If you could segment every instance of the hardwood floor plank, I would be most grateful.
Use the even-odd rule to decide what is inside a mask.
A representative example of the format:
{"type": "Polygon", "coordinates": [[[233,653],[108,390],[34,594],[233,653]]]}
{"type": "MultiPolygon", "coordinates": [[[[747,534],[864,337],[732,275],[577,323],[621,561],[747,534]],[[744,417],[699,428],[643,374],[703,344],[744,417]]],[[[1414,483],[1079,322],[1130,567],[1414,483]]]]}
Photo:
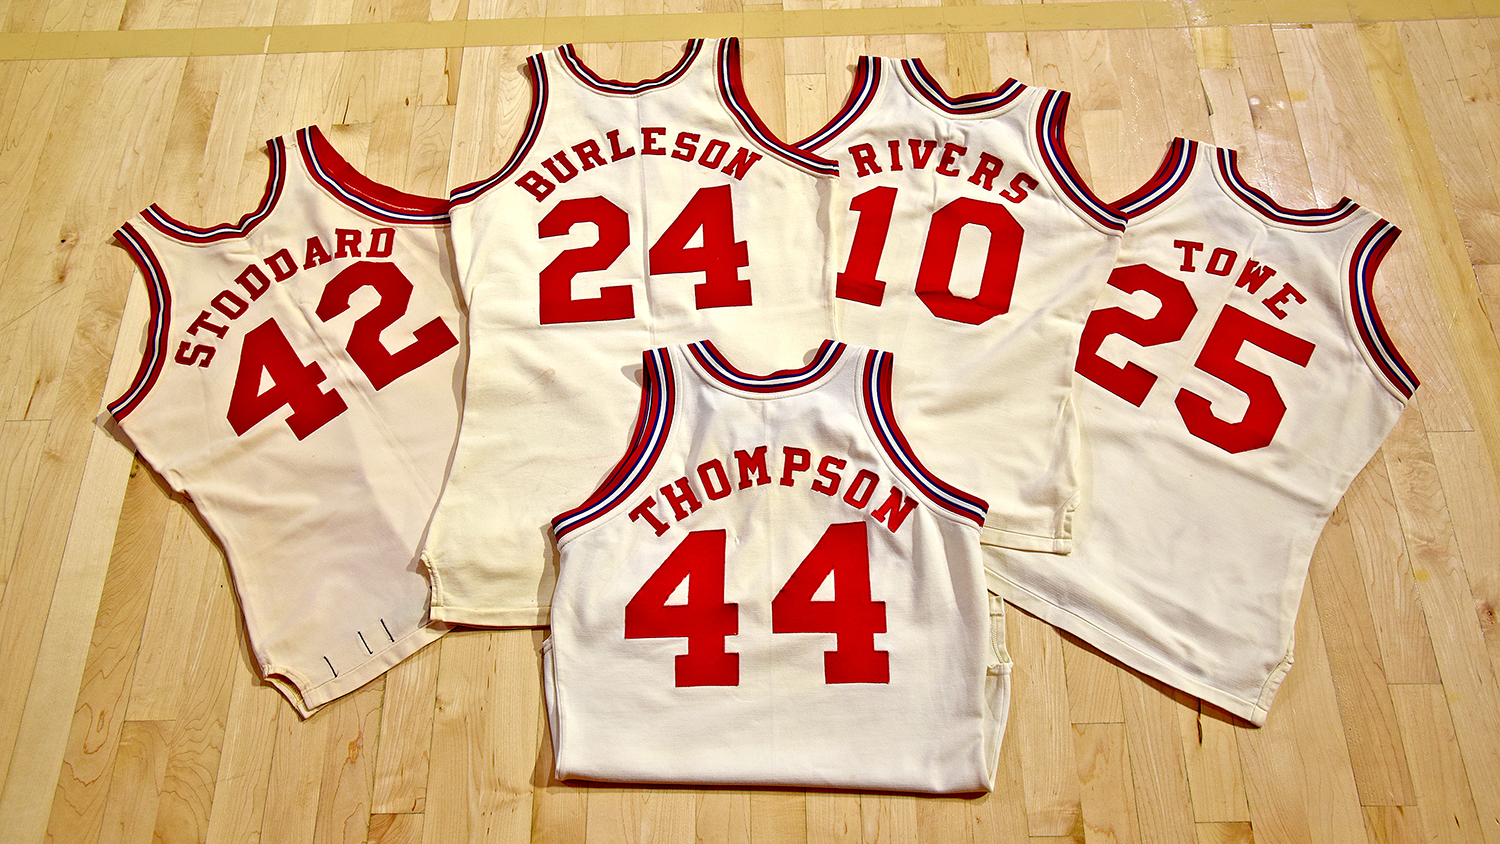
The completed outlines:
{"type": "Polygon", "coordinates": [[[1130,755],[1126,749],[1125,730],[1123,723],[1074,723],[1073,729],[1079,772],[1084,827],[1087,840],[1125,844],[1150,840],[1143,837],[1137,818],[1137,805],[1144,802],[1134,789],[1130,755]]]}
{"type": "Polygon", "coordinates": [[[6,584],[19,561],[17,552],[24,515],[31,503],[31,494],[42,457],[42,451],[48,426],[45,422],[9,421],[0,424],[0,472],[0,600],[3,600],[6,584]]]}
{"type": "Polygon", "coordinates": [[[272,687],[263,683],[249,664],[233,673],[230,705],[226,720],[221,759],[214,788],[214,798],[204,838],[206,844],[252,841],[258,839],[266,807],[279,718],[295,719],[296,715],[282,695],[272,687]]]}
{"type": "Polygon", "coordinates": [[[374,783],[371,811],[378,814],[421,813],[425,808],[439,662],[439,648],[429,646],[422,649],[390,670],[384,677],[385,695],[381,706],[378,750],[374,771],[374,783]]]}
{"type": "Polygon", "coordinates": [[[1129,754],[1136,815],[1140,830],[1140,840],[1156,844],[1191,843],[1194,836],[1194,820],[1186,766],[1180,736],[1177,709],[1179,704],[1169,689],[1157,681],[1133,677],[1134,682],[1122,684],[1122,701],[1124,705],[1124,735],[1129,754]]]}
{"type": "Polygon", "coordinates": [[[322,788],[320,792],[314,838],[315,842],[342,842],[346,844],[363,844],[369,839],[374,773],[373,752],[378,743],[380,726],[379,710],[385,689],[383,676],[327,705],[325,719],[330,721],[322,756],[322,788]]]}
{"type": "Polygon", "coordinates": [[[57,838],[53,840],[96,841],[100,844],[149,844],[153,839],[153,825],[168,758],[168,735],[173,725],[156,722],[125,722],[114,748],[109,796],[97,834],[97,838],[57,838]]]}
{"type": "Polygon", "coordinates": [[[1035,837],[1066,835],[1083,826],[1075,747],[1068,725],[1069,705],[1063,661],[1063,642],[1059,633],[1025,612],[1009,611],[1007,615],[1007,647],[1017,668],[1012,677],[1011,711],[1005,742],[1012,745],[1020,758],[1028,833],[1035,837]]]}
{"type": "Polygon", "coordinates": [[[464,631],[448,634],[441,641],[437,712],[434,720],[432,758],[423,833],[427,842],[472,841],[508,842],[528,837],[532,828],[532,782],[541,740],[537,728],[541,703],[540,656],[531,630],[464,631]]]}
{"type": "Polygon", "coordinates": [[[1374,628],[1388,683],[1439,683],[1440,678],[1427,623],[1421,608],[1417,582],[1412,571],[1407,546],[1384,455],[1379,454],[1354,480],[1344,497],[1342,507],[1347,512],[1374,622],[1374,628]]]}
{"type": "Polygon", "coordinates": [[[808,792],[806,799],[806,836],[809,844],[856,844],[863,840],[860,795],[819,790],[808,792]]]}
{"type": "Polygon", "coordinates": [[[1194,817],[1199,825],[1199,839],[1203,837],[1203,825],[1221,825],[1248,824],[1249,818],[1243,767],[1235,734],[1244,729],[1242,723],[1229,714],[1184,693],[1173,691],[1177,706],[1179,730],[1194,817]]]}
{"type": "Polygon", "coordinates": [[[111,767],[117,764],[116,754],[125,720],[129,686],[166,519],[166,505],[149,470],[137,462],[132,468],[97,615],[83,676],[46,832],[55,841],[87,841],[99,836],[107,796],[111,794],[111,767]]]}
{"type": "Polygon", "coordinates": [[[1428,437],[1459,551],[1462,555],[1477,616],[1489,655],[1492,671],[1500,671],[1500,622],[1497,618],[1497,609],[1500,605],[1500,522],[1495,517],[1500,511],[1500,493],[1497,488],[1500,478],[1494,459],[1486,453],[1482,439],[1475,434],[1431,432],[1428,437]]]}
{"type": "Polygon", "coordinates": [[[1500,841],[1500,744],[1485,737],[1500,735],[1500,700],[1493,664],[1489,661],[1479,614],[1447,506],[1448,499],[1420,415],[1404,414],[1384,451],[1410,551],[1412,564],[1461,753],[1471,783],[1484,841],[1500,841]]]}
{"type": "Polygon", "coordinates": [[[1394,686],[1392,692],[1403,731],[1412,736],[1429,736],[1429,741],[1411,751],[1409,758],[1427,840],[1450,842],[1479,842],[1485,840],[1480,816],[1476,812],[1475,797],[1463,760],[1453,749],[1460,746],[1444,690],[1437,685],[1394,686]]]}
{"type": "Polygon", "coordinates": [[[140,637],[127,720],[174,722],[183,708],[184,699],[193,693],[181,682],[195,646],[195,634],[201,629],[202,619],[196,607],[189,609],[183,606],[181,596],[203,594],[206,582],[219,580],[215,545],[196,515],[182,500],[171,501],[154,582],[151,587],[152,599],[140,637]]]}
{"type": "Polygon", "coordinates": [[[1364,823],[1343,731],[1330,728],[1338,723],[1337,706],[1314,594],[1310,591],[1304,592],[1296,630],[1297,661],[1278,694],[1265,727],[1240,732],[1240,752],[1246,768],[1246,790],[1256,842],[1352,842],[1364,839],[1364,823]]]}
{"type": "MultiPolygon", "coordinates": [[[[170,732],[167,761],[152,839],[169,844],[201,841],[206,837],[222,755],[234,677],[244,670],[243,663],[234,656],[242,644],[236,620],[238,613],[222,562],[215,577],[205,578],[192,606],[198,607],[196,629],[189,634],[195,642],[179,682],[184,692],[170,732]]],[[[207,566],[222,558],[215,549],[203,556],[202,563],[207,566]]]]}
{"type": "MultiPolygon", "coordinates": [[[[1430,382],[1424,379],[1422,409],[1429,430],[1476,430],[1483,432],[1489,453],[1500,453],[1500,385],[1488,374],[1500,367],[1500,350],[1484,316],[1471,305],[1479,296],[1450,193],[1444,183],[1437,149],[1438,144],[1424,118],[1421,103],[1394,24],[1361,27],[1359,41],[1373,85],[1379,112],[1384,122],[1403,133],[1388,149],[1394,166],[1379,169],[1399,175],[1420,233],[1418,240],[1426,247],[1427,268],[1433,283],[1391,290],[1396,294],[1431,295],[1415,316],[1425,322],[1433,314],[1443,314],[1445,323],[1439,333],[1421,325],[1416,334],[1422,344],[1435,340],[1434,349],[1452,349],[1449,354],[1430,364],[1441,379],[1436,386],[1460,390],[1469,415],[1461,416],[1460,396],[1440,391],[1425,395],[1430,382]]],[[[1388,327],[1402,338],[1407,315],[1404,308],[1386,311],[1388,327]]],[[[1412,349],[1414,358],[1423,353],[1421,347],[1412,349]]]]}
{"type": "MultiPolygon", "coordinates": [[[[0,745],[7,774],[0,798],[0,812],[14,818],[6,833],[20,840],[42,833],[51,801],[45,792],[54,786],[68,735],[67,723],[78,691],[130,464],[129,455],[94,425],[117,334],[115,322],[125,303],[118,275],[104,271],[98,248],[86,248],[75,258],[83,293],[57,395],[57,409],[49,430],[37,486],[18,545],[27,589],[17,590],[17,575],[11,578],[0,606],[0,631],[5,632],[8,649],[0,654],[0,667],[7,676],[33,678],[23,697],[20,682],[2,706],[6,709],[0,745]]],[[[125,63],[100,79],[102,96],[121,101],[117,88],[138,89],[142,63],[125,63]]],[[[89,192],[76,200],[75,212],[85,216],[112,213],[112,206],[98,198],[102,189],[85,179],[89,192]]],[[[101,110],[82,131],[91,132],[110,122],[111,114],[101,110]]]]}
{"type": "Polygon", "coordinates": [[[1362,805],[1412,805],[1414,801],[1401,732],[1397,724],[1357,555],[1346,507],[1340,506],[1333,514],[1314,553],[1308,585],[1316,597],[1342,723],[1362,805]]]}

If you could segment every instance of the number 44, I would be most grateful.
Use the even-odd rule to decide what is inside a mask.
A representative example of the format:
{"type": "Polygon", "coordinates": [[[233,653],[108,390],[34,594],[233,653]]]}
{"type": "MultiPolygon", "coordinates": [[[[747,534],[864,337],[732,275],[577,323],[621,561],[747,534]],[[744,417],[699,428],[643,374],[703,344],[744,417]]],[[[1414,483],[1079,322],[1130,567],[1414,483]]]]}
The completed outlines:
{"type": "MultiPolygon", "coordinates": [[[[890,682],[889,653],[874,648],[874,634],[886,632],[885,603],[871,600],[870,572],[866,524],[858,522],[831,525],[772,601],[772,633],[830,633],[836,635],[836,648],[823,654],[826,684],[890,682]],[[833,600],[814,600],[813,596],[828,578],[833,578],[833,600]]],[[[725,602],[726,530],[692,531],[671,553],[628,602],[625,612],[625,638],[687,638],[687,653],[676,657],[675,674],[676,687],[739,685],[739,654],[726,651],[726,638],[738,632],[738,604],[725,602]],[[666,603],[684,581],[688,581],[686,603],[666,603]]]]}

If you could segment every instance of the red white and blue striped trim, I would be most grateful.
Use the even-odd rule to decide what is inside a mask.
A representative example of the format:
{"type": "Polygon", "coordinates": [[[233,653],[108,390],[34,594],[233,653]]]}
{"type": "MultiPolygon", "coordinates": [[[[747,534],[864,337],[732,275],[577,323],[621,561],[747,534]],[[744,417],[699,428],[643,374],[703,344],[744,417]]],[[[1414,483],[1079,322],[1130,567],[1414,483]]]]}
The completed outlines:
{"type": "Polygon", "coordinates": [[[1157,172],[1143,186],[1115,203],[1115,209],[1129,219],[1137,218],[1157,208],[1173,196],[1187,183],[1197,163],[1199,148],[1198,142],[1179,137],[1173,140],[1157,172]]]}
{"type": "Polygon", "coordinates": [[[461,186],[450,192],[449,199],[450,206],[458,206],[471,202],[512,175],[533,148],[539,135],[550,97],[550,85],[543,54],[533,54],[527,58],[532,80],[532,99],[527,122],[522,135],[507,163],[498,171],[488,178],[461,186]]]}
{"type": "Polygon", "coordinates": [[[675,410],[675,379],[669,351],[663,348],[645,352],[641,403],[630,446],[625,455],[589,499],[578,507],[565,512],[552,519],[554,536],[560,541],[570,534],[598,520],[634,494],[648,475],[661,454],[671,428],[675,410]]]}
{"type": "Polygon", "coordinates": [[[136,375],[124,394],[108,405],[109,412],[118,420],[122,420],[137,407],[154,385],[161,373],[166,360],[170,320],[171,298],[165,275],[156,256],[134,227],[127,223],[116,232],[115,236],[130,253],[140,268],[147,286],[150,309],[145,351],[136,375]]]}
{"type": "Polygon", "coordinates": [[[1125,228],[1126,219],[1112,207],[1098,198],[1087,185],[1072,163],[1066,148],[1064,137],[1065,118],[1070,95],[1065,91],[1049,90],[1044,93],[1035,128],[1037,144],[1044,162],[1054,182],[1072,202],[1077,207],[1102,227],[1120,232],[1125,228]]]}
{"type": "Polygon", "coordinates": [[[993,91],[968,94],[954,97],[948,95],[918,57],[900,61],[900,70],[918,94],[936,109],[952,116],[976,116],[1009,106],[1025,92],[1026,86],[1013,79],[1009,79],[993,91]]]}
{"type": "Polygon", "coordinates": [[[340,155],[316,125],[297,131],[297,144],[303,162],[313,181],[336,199],[356,212],[382,222],[409,225],[446,225],[449,221],[447,200],[409,194],[376,182],[359,172],[340,155]]]}
{"type": "Polygon", "coordinates": [[[1397,227],[1383,219],[1377,221],[1364,235],[1355,250],[1349,269],[1349,299],[1355,311],[1355,321],[1359,336],[1382,375],[1402,396],[1409,399],[1419,385],[1419,381],[1399,353],[1385,329],[1376,308],[1373,296],[1373,281],[1379,266],[1401,232],[1397,227]]]}
{"type": "Polygon", "coordinates": [[[870,56],[862,56],[857,60],[854,80],[849,97],[839,112],[821,129],[796,144],[799,149],[818,150],[840,135],[869,110],[884,76],[885,60],[870,56]]]}
{"type": "Polygon", "coordinates": [[[1306,227],[1321,227],[1340,222],[1355,213],[1359,206],[1346,197],[1330,208],[1298,210],[1281,206],[1265,192],[1248,184],[1238,169],[1236,150],[1219,147],[1216,163],[1223,183],[1230,192],[1253,210],[1270,221],[1284,225],[1306,227]]]}
{"type": "Polygon", "coordinates": [[[604,78],[586,66],[577,55],[575,47],[571,44],[564,44],[557,49],[557,53],[564,68],[586,86],[600,93],[612,95],[631,95],[672,84],[682,78],[702,50],[703,39],[693,39],[688,42],[683,55],[675,66],[656,78],[630,83],[604,78]]]}
{"type": "Polygon", "coordinates": [[[870,350],[867,354],[862,381],[862,404],[880,446],[905,477],[931,501],[957,516],[970,520],[979,526],[983,525],[988,509],[987,501],[961,491],[937,478],[919,462],[896,422],[891,401],[892,354],[888,352],[870,350]]]}
{"type": "Polygon", "coordinates": [[[153,204],[141,213],[147,223],[169,237],[185,243],[201,245],[243,237],[270,215],[283,191],[286,179],[287,152],[283,138],[278,137],[267,142],[267,148],[271,163],[266,189],[258,206],[233,224],[223,224],[208,228],[198,228],[174,219],[157,205],[153,204]]]}
{"type": "Polygon", "coordinates": [[[763,123],[748,102],[742,80],[738,38],[726,38],[719,41],[716,59],[716,82],[721,99],[742,130],[764,148],[796,167],[817,175],[837,177],[839,170],[837,162],[797,148],[777,138],[763,123]]]}
{"type": "Polygon", "coordinates": [[[847,348],[845,344],[830,340],[825,340],[811,362],[805,366],[797,369],[785,370],[762,376],[748,374],[734,367],[710,341],[704,340],[687,346],[687,350],[706,376],[732,389],[757,394],[785,393],[814,385],[835,368],[847,348]]]}

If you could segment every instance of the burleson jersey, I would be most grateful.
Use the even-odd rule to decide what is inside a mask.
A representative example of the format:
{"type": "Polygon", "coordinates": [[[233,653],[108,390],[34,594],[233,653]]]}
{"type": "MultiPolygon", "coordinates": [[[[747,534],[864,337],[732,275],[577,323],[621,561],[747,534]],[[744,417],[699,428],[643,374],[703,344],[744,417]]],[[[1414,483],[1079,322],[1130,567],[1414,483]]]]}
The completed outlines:
{"type": "Polygon", "coordinates": [[[176,489],[189,495],[226,552],[259,670],[304,715],[373,679],[447,629],[427,618],[428,584],[418,564],[421,539],[442,486],[458,427],[465,328],[454,277],[446,200],[408,195],[371,181],[351,168],[315,126],[268,142],[272,170],[261,204],[236,223],[201,229],[177,221],[154,204],[122,227],[115,236],[137,261],[151,302],[143,359],[133,384],[108,408],[144,458],[176,489]]]}
{"type": "Polygon", "coordinates": [[[864,57],[857,64],[854,89],[842,112],[822,130],[798,145],[838,159],[847,202],[836,281],[840,339],[892,351],[903,362],[894,384],[908,431],[938,472],[990,501],[984,543],[1059,553],[1068,552],[1077,490],[1075,471],[1077,431],[1069,400],[1073,357],[1087,313],[1109,275],[1124,220],[1092,194],[1071,163],[1062,138],[1068,94],[1007,82],[992,93],[948,97],[919,61],[864,57]]]}
{"type": "Polygon", "coordinates": [[[836,164],[789,148],[768,133],[744,99],[736,40],[690,42],[679,64],[656,79],[631,84],[603,79],[583,65],[569,45],[529,58],[535,98],[524,134],[509,163],[494,176],[452,193],[455,245],[462,288],[469,305],[471,345],[465,413],[454,467],[432,526],[425,558],[433,573],[433,617],[458,623],[506,626],[545,625],[555,567],[547,528],[550,517],[588,493],[616,460],[615,438],[631,424],[641,350],[710,338],[747,365],[779,365],[833,334],[829,230],[836,164]]]}
{"type": "Polygon", "coordinates": [[[553,520],[561,561],[543,663],[558,777],[637,782],[788,785],[935,792],[990,791],[1008,707],[1009,674],[1000,601],[986,594],[978,535],[986,504],[936,479],[913,455],[893,416],[890,392],[892,355],[827,341],[806,367],[760,376],[744,373],[707,342],[647,352],[639,415],[625,456],[588,501],[553,520]]]}
{"type": "Polygon", "coordinates": [[[1290,211],[1244,181],[1232,151],[1177,139],[1155,179],[1118,205],[1130,218],[1117,266],[1084,331],[1076,365],[1087,483],[1070,557],[1007,552],[990,561],[999,573],[998,589],[1011,601],[1134,668],[1260,726],[1291,662],[1295,617],[1315,542],[1338,500],[1392,428],[1418,383],[1388,338],[1374,307],[1372,284],[1377,268],[1399,233],[1395,227],[1346,199],[1327,209],[1290,211]]]}

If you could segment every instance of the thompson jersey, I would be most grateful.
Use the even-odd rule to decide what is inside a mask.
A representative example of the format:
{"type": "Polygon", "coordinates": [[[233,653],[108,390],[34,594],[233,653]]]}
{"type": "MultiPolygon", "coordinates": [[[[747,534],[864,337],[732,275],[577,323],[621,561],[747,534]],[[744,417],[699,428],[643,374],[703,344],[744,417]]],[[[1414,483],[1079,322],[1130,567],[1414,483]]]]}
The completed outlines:
{"type": "Polygon", "coordinates": [[[783,145],[766,131],[743,98],[737,41],[689,42],[680,63],[656,79],[630,84],[601,78],[584,66],[569,45],[529,58],[535,98],[524,134],[510,161],[496,175],[453,192],[454,239],[461,285],[469,305],[471,353],[464,418],[453,470],[437,510],[425,555],[433,576],[433,618],[466,624],[510,626],[545,625],[555,569],[547,520],[591,490],[613,463],[616,432],[629,429],[641,350],[709,337],[747,364],[777,365],[834,334],[828,232],[837,165],[783,145]]]}
{"type": "Polygon", "coordinates": [[[153,204],[115,234],[139,265],[151,302],[143,359],[132,385],[108,409],[145,459],[177,490],[189,495],[226,552],[259,670],[304,715],[378,676],[447,629],[427,618],[428,585],[417,562],[422,535],[437,500],[457,433],[465,330],[454,280],[446,199],[411,196],[371,181],[351,168],[315,126],[270,141],[271,174],[260,206],[235,223],[200,229],[178,221],[153,204]]]}
{"type": "Polygon", "coordinates": [[[1008,707],[1010,663],[1004,651],[1003,604],[986,593],[978,536],[986,504],[938,480],[916,460],[894,419],[890,397],[891,355],[826,341],[807,367],[760,376],[743,373],[707,342],[647,352],[640,410],[628,451],[592,497],[552,521],[562,558],[543,666],[558,777],[643,782],[788,785],[935,792],[990,791],[1008,707]]]}
{"type": "Polygon", "coordinates": [[[1328,209],[1290,210],[1243,180],[1234,152],[1178,138],[1153,181],[1117,205],[1130,218],[1117,266],[1085,329],[1077,359],[1077,396],[1084,443],[1086,485],[1073,552],[1068,558],[1008,552],[990,560],[999,577],[991,584],[1009,600],[1132,667],[1261,726],[1292,660],[1294,622],[1314,545],[1334,506],[1389,432],[1418,384],[1380,325],[1371,292],[1376,269],[1400,231],[1347,199],[1328,209]]]}
{"type": "Polygon", "coordinates": [[[944,93],[918,60],[862,57],[848,104],[828,126],[798,145],[837,158],[848,202],[836,288],[840,339],[892,351],[903,364],[894,382],[907,430],[939,474],[984,496],[991,504],[983,542],[1032,550],[1067,553],[1077,492],[1075,471],[1077,429],[1069,399],[1074,351],[1090,307],[1103,287],[1118,247],[1123,218],[1092,195],[1069,161],[1062,137],[1068,94],[1009,81],[993,92],[953,98],[944,93]]]}

